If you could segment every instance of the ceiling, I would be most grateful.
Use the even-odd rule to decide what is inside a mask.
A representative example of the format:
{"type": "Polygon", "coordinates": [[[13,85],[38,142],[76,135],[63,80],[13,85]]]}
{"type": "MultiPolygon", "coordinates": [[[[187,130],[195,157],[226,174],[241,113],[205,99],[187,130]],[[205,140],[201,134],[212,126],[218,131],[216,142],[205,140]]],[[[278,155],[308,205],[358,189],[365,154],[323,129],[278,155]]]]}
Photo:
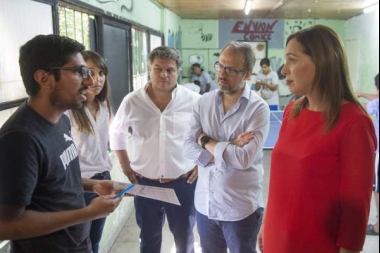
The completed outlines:
{"type": "Polygon", "coordinates": [[[244,13],[245,0],[153,0],[151,1],[174,12],[183,19],[332,19],[347,20],[363,13],[363,8],[367,7],[378,1],[374,0],[253,0],[252,8],[250,13],[247,17],[244,13]]]}

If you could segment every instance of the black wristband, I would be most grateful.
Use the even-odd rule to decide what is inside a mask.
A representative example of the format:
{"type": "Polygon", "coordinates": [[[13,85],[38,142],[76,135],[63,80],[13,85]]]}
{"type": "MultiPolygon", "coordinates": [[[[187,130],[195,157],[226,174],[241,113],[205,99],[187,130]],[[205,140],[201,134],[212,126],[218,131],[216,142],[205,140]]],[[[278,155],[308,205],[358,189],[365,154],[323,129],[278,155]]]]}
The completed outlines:
{"type": "Polygon", "coordinates": [[[208,143],[211,138],[210,137],[205,135],[206,136],[201,137],[200,141],[201,143],[201,147],[205,149],[205,145],[208,143]]]}

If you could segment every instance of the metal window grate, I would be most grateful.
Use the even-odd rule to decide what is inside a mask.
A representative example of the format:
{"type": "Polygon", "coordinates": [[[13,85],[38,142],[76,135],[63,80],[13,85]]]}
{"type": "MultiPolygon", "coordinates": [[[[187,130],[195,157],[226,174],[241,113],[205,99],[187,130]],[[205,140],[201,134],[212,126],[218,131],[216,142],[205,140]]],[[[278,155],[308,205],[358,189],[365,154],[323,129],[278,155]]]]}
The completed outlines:
{"type": "Polygon", "coordinates": [[[66,36],[71,38],[85,45],[86,49],[90,49],[91,38],[90,37],[90,26],[91,20],[95,19],[93,15],[89,15],[86,13],[71,9],[67,7],[59,6],[59,25],[60,35],[66,36]]]}

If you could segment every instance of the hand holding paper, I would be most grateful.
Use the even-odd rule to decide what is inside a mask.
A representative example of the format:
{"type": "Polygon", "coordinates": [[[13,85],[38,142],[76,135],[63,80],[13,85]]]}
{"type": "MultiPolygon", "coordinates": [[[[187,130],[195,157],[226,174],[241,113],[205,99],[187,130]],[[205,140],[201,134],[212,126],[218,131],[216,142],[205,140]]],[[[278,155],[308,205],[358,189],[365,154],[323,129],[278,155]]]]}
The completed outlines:
{"type": "Polygon", "coordinates": [[[128,192],[134,188],[135,186],[136,185],[132,184],[130,185],[116,195],[114,198],[118,198],[121,197],[128,192]]]}
{"type": "Polygon", "coordinates": [[[114,182],[114,188],[117,189],[123,189],[127,190],[130,186],[135,186],[128,190],[128,193],[132,195],[148,198],[162,201],[177,205],[181,205],[176,195],[174,190],[170,188],[153,187],[151,186],[137,185],[118,182],[114,182]]]}

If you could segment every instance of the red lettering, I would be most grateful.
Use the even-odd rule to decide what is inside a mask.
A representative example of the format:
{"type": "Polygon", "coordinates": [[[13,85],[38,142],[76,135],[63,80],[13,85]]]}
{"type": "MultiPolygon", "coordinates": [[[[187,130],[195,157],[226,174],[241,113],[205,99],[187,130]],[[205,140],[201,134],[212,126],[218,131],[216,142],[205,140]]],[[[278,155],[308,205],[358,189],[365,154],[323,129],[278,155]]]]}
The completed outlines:
{"type": "Polygon", "coordinates": [[[241,31],[241,26],[245,24],[244,23],[243,21],[240,21],[236,22],[236,23],[232,31],[232,33],[240,33],[244,31],[242,29],[241,31]]]}
{"type": "Polygon", "coordinates": [[[276,21],[271,24],[268,24],[268,31],[273,31],[274,26],[275,26],[278,21],[277,19],[276,21]]]}
{"type": "Polygon", "coordinates": [[[271,39],[271,33],[246,33],[244,36],[244,40],[249,41],[270,41],[271,39]]]}

